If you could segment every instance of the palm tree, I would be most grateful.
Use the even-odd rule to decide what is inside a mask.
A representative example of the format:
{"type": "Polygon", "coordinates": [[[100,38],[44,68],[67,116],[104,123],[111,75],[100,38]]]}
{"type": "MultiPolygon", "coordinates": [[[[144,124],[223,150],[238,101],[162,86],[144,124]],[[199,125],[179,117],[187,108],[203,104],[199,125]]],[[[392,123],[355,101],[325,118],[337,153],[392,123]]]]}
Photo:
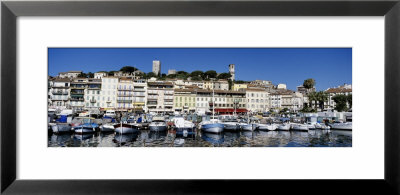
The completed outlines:
{"type": "Polygon", "coordinates": [[[313,100],[315,102],[314,105],[315,109],[316,108],[317,102],[318,101],[317,94],[316,92],[310,92],[309,94],[308,92],[308,96],[307,94],[310,103],[310,107],[312,107],[313,100]]]}
{"type": "Polygon", "coordinates": [[[316,83],[314,79],[310,78],[305,80],[304,79],[303,86],[304,88],[308,89],[308,90],[313,88],[314,87],[316,83]]]}
{"type": "Polygon", "coordinates": [[[319,106],[321,109],[322,112],[324,109],[324,104],[327,100],[328,102],[328,95],[327,93],[323,91],[319,91],[318,93],[317,91],[317,101],[319,102],[319,106]]]}

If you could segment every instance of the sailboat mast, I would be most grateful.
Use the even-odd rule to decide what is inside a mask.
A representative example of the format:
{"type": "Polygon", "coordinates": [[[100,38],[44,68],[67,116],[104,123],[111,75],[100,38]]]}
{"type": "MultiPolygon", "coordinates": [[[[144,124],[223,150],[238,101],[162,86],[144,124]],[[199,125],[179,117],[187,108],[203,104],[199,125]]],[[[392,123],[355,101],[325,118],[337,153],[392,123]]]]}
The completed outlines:
{"type": "Polygon", "coordinates": [[[215,107],[214,94],[214,82],[213,85],[213,120],[214,118],[215,111],[215,107]]]}
{"type": "Polygon", "coordinates": [[[133,93],[132,91],[133,99],[133,112],[135,117],[135,112],[136,114],[135,110],[136,112],[135,98],[134,94],[135,92],[135,72],[134,70],[133,83],[133,93]]]}

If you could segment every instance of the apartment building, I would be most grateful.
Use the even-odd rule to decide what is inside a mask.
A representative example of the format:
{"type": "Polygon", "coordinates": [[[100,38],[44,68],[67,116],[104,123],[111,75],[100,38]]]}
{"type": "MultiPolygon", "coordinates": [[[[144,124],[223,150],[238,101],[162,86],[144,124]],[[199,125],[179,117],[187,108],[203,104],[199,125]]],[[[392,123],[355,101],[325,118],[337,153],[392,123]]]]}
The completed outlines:
{"type": "Polygon", "coordinates": [[[69,107],[69,103],[70,83],[70,79],[66,78],[55,78],[50,80],[49,81],[49,92],[48,97],[50,101],[49,102],[49,106],[53,108],[55,108],[64,109],[69,107]]]}
{"type": "Polygon", "coordinates": [[[101,80],[101,90],[100,95],[101,93],[100,104],[101,108],[105,109],[103,110],[115,109],[117,106],[116,99],[117,101],[117,88],[119,79],[116,77],[111,77],[107,76],[109,77],[103,77],[101,80]]]}
{"type": "Polygon", "coordinates": [[[270,100],[269,93],[263,89],[259,89],[255,88],[251,89],[250,87],[250,89],[246,89],[246,93],[247,109],[252,112],[265,112],[269,110],[270,106],[270,100]]]}
{"type": "Polygon", "coordinates": [[[196,112],[196,95],[197,93],[195,89],[174,89],[174,108],[173,106],[174,111],[185,113],[192,113],[196,112]]]}
{"type": "Polygon", "coordinates": [[[154,113],[163,112],[173,112],[173,103],[174,87],[172,82],[158,81],[147,82],[147,107],[149,112],[156,112],[154,113]]]}
{"type": "Polygon", "coordinates": [[[214,108],[215,113],[224,114],[232,114],[236,113],[238,114],[247,112],[246,105],[246,93],[241,91],[219,90],[210,90],[198,89],[196,97],[196,112],[203,113],[212,112],[213,108],[214,108]]]}

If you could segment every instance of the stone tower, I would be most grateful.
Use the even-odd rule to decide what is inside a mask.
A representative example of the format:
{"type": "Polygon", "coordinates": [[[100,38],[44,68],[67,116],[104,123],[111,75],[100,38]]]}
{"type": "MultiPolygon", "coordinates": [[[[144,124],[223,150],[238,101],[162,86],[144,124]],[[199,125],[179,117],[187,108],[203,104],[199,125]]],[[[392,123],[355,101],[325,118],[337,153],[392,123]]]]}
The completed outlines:
{"type": "Polygon", "coordinates": [[[152,71],[155,75],[160,76],[161,74],[161,62],[158,60],[153,60],[153,64],[152,71]]]}
{"type": "Polygon", "coordinates": [[[229,72],[232,76],[231,79],[232,81],[235,80],[235,65],[233,64],[229,64],[229,72]]]}

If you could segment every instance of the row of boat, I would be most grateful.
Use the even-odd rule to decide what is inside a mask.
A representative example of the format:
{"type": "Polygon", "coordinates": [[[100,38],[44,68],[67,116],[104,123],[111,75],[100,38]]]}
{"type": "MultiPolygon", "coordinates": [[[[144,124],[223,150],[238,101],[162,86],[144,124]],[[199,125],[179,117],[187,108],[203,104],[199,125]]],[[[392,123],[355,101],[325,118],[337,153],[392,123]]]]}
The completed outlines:
{"type": "MultiPolygon", "coordinates": [[[[71,122],[66,122],[69,120],[61,120],[53,122],[49,122],[49,127],[53,133],[61,133],[74,132],[77,134],[84,134],[93,133],[97,131],[106,132],[115,132],[121,134],[127,134],[136,132],[142,129],[148,129],[151,131],[165,131],[168,129],[167,123],[165,117],[161,116],[154,116],[150,123],[142,122],[140,119],[138,120],[131,118],[121,120],[118,122],[112,118],[103,118],[101,122],[96,123],[95,118],[89,117],[78,117],[74,118],[71,122]]],[[[182,117],[174,117],[173,122],[171,127],[178,132],[192,132],[195,128],[195,124],[190,121],[186,120],[182,117]]]]}
{"type": "Polygon", "coordinates": [[[199,124],[199,129],[206,132],[215,133],[219,133],[225,130],[231,130],[229,131],[239,130],[252,131],[257,129],[260,130],[272,131],[277,130],[287,131],[291,130],[304,131],[319,129],[324,130],[334,129],[341,130],[352,130],[352,122],[342,123],[333,123],[329,124],[319,123],[309,124],[291,123],[285,122],[276,124],[274,123],[265,123],[250,122],[250,120],[238,122],[234,116],[230,115],[222,115],[217,118],[214,117],[207,121],[204,121],[199,124]]]}
{"type": "MultiPolygon", "coordinates": [[[[95,120],[100,120],[90,117],[76,117],[74,120],[62,119],[53,123],[49,123],[49,128],[52,128],[53,133],[74,132],[77,134],[82,134],[93,133],[97,131],[106,132],[115,132],[121,134],[125,134],[137,132],[141,129],[148,129],[151,131],[165,131],[170,128],[174,130],[179,134],[187,134],[194,133],[196,128],[196,124],[189,120],[187,120],[181,116],[174,116],[168,122],[164,116],[153,116],[151,122],[143,122],[141,118],[128,118],[122,119],[118,122],[113,118],[103,118],[101,122],[95,120]]],[[[197,127],[205,132],[212,133],[219,133],[225,130],[228,131],[236,131],[240,130],[247,131],[261,130],[268,131],[273,131],[277,130],[286,131],[292,130],[299,131],[305,131],[318,129],[325,130],[333,129],[344,130],[351,130],[352,126],[351,122],[326,124],[321,123],[309,124],[291,123],[287,122],[277,123],[262,123],[255,121],[250,121],[250,119],[240,121],[235,117],[231,115],[221,115],[216,118],[214,117],[210,119],[200,122],[197,127]]]]}

